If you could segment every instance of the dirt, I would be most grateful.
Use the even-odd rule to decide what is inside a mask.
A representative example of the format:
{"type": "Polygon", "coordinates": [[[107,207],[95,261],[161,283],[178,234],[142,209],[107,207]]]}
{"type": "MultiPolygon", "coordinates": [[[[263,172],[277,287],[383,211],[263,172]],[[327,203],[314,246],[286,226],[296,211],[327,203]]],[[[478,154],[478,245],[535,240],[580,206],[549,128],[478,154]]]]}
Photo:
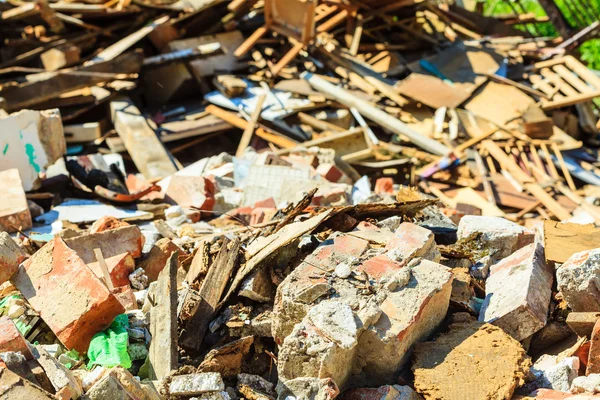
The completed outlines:
{"type": "Polygon", "coordinates": [[[417,344],[414,355],[415,361],[412,367],[415,377],[415,389],[427,399],[452,400],[473,400],[510,399],[516,387],[523,384],[525,376],[531,365],[531,361],[520,344],[499,328],[492,325],[472,321],[450,325],[450,332],[441,335],[436,341],[417,344]]]}

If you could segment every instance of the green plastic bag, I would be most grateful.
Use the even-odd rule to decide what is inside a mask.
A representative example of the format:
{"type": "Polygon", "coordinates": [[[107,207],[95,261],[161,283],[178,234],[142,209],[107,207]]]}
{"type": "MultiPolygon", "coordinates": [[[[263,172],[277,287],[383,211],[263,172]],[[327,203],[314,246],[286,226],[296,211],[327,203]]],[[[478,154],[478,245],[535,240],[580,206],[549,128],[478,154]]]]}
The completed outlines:
{"type": "Polygon", "coordinates": [[[128,318],[126,314],[122,314],[117,316],[109,328],[106,330],[97,334],[93,337],[88,350],[88,359],[89,357],[88,369],[95,365],[100,365],[106,367],[113,367],[119,365],[127,369],[131,368],[132,364],[128,351],[128,333],[126,329],[129,327],[128,318]]]}

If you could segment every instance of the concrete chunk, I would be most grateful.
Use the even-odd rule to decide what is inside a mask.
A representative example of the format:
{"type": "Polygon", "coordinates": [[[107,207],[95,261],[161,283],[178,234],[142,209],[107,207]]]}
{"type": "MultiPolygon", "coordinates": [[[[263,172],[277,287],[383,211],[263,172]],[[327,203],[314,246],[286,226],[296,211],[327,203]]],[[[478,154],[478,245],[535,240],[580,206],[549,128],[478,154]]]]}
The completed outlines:
{"type": "Polygon", "coordinates": [[[588,250],[577,253],[570,257],[556,272],[558,288],[566,302],[573,311],[580,312],[600,312],[600,249],[588,250]]]}
{"type": "Polygon", "coordinates": [[[35,358],[44,370],[47,376],[57,393],[61,391],[69,393],[71,399],[78,399],[83,393],[83,389],[82,385],[72,373],[71,371],[67,369],[53,357],[43,348],[39,346],[35,348],[35,358]]]}
{"type": "Polygon", "coordinates": [[[66,146],[60,112],[57,108],[42,111],[24,110],[14,113],[7,117],[0,119],[0,132],[2,132],[2,156],[0,156],[0,171],[15,167],[19,170],[25,191],[30,191],[39,185],[39,174],[65,154],[66,146]]]}
{"type": "Polygon", "coordinates": [[[460,221],[458,228],[458,238],[463,239],[468,237],[473,234],[480,234],[478,241],[483,248],[490,250],[492,258],[497,261],[507,257],[519,249],[533,242],[535,237],[535,233],[515,223],[499,217],[465,216],[460,221]]]}
{"type": "Polygon", "coordinates": [[[297,399],[320,400],[332,400],[336,398],[340,392],[335,382],[331,379],[305,378],[299,378],[279,383],[276,388],[276,391],[278,395],[277,400],[283,400],[293,398],[297,399]]]}
{"type": "Polygon", "coordinates": [[[67,348],[76,350],[81,353],[86,351],[93,336],[108,327],[116,316],[123,313],[124,309],[117,299],[63,240],[56,237],[20,266],[18,272],[12,277],[12,282],[67,348]]]}
{"type": "Polygon", "coordinates": [[[486,282],[486,298],[481,309],[479,321],[492,323],[500,327],[506,332],[519,341],[529,337],[546,325],[553,280],[553,273],[550,267],[545,263],[544,250],[542,244],[538,242],[525,247],[493,266],[489,277],[486,282]]]}
{"type": "Polygon", "coordinates": [[[350,390],[343,393],[339,398],[339,400],[422,400],[421,396],[408,386],[393,385],[385,385],[378,388],[362,388],[350,390]]]}
{"type": "Polygon", "coordinates": [[[426,398],[443,400],[466,399],[473,400],[510,399],[516,387],[522,384],[531,364],[526,352],[519,343],[496,326],[474,322],[452,324],[449,332],[440,336],[436,341],[417,344],[412,369],[414,373],[414,388],[426,398]]]}
{"type": "Polygon", "coordinates": [[[201,395],[207,392],[221,392],[225,390],[225,386],[220,374],[212,372],[206,372],[204,373],[174,376],[169,385],[169,394],[173,396],[190,396],[201,395]]]}

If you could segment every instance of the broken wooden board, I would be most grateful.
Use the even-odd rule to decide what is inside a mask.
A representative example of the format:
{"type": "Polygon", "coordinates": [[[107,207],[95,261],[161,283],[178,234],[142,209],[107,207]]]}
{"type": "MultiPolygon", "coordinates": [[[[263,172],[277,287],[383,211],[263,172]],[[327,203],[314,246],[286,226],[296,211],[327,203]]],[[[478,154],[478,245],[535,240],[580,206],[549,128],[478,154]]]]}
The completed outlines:
{"type": "Polygon", "coordinates": [[[471,95],[472,91],[459,84],[453,84],[451,85],[436,77],[417,73],[412,73],[406,78],[398,83],[395,88],[400,94],[413,99],[435,109],[443,107],[456,108],[468,99],[471,95]]]}
{"type": "Polygon", "coordinates": [[[233,54],[234,50],[244,41],[244,37],[240,31],[233,31],[212,35],[208,35],[195,38],[191,38],[179,40],[175,40],[169,43],[168,47],[170,51],[183,50],[194,48],[207,44],[217,42],[219,43],[224,54],[211,57],[205,59],[193,60],[188,63],[190,71],[196,80],[200,82],[207,76],[213,75],[217,72],[233,72],[247,66],[246,62],[240,62],[233,54]]]}
{"type": "Polygon", "coordinates": [[[178,252],[174,252],[167,262],[165,267],[160,273],[152,294],[152,302],[153,306],[150,313],[150,331],[152,338],[150,345],[148,358],[150,365],[150,378],[156,380],[162,380],[178,367],[177,312],[177,284],[178,252]]]}
{"type": "Polygon", "coordinates": [[[559,223],[554,221],[546,220],[544,223],[545,254],[547,262],[560,263],[564,263],[574,254],[582,251],[600,248],[600,228],[596,228],[593,224],[584,225],[573,223],[559,223]]]}
{"type": "Polygon", "coordinates": [[[223,294],[238,263],[239,253],[241,244],[239,238],[232,240],[224,239],[221,249],[203,282],[202,286],[199,292],[201,301],[196,311],[182,332],[180,338],[180,345],[184,348],[197,351],[200,347],[209,324],[212,320],[216,311],[219,307],[219,303],[223,294]]]}
{"type": "Polygon", "coordinates": [[[533,87],[548,95],[551,99],[543,99],[541,105],[544,110],[550,110],[558,108],[565,107],[585,102],[600,96],[600,77],[597,76],[579,61],[572,56],[565,56],[542,62],[536,63],[534,66],[536,73],[532,74],[528,78],[533,87]]]}
{"type": "Polygon", "coordinates": [[[277,253],[277,251],[303,235],[315,229],[334,214],[333,209],[329,209],[304,221],[290,224],[284,227],[276,233],[265,238],[265,242],[261,242],[261,248],[255,248],[253,252],[249,247],[247,250],[247,261],[238,271],[229,289],[222,302],[226,302],[246,277],[264,262],[277,253]]]}
{"type": "Polygon", "coordinates": [[[95,64],[51,73],[45,73],[35,81],[14,86],[4,87],[0,92],[0,97],[5,98],[7,111],[14,111],[29,107],[52,99],[69,92],[101,83],[117,79],[120,74],[137,74],[140,70],[143,60],[142,50],[122,55],[110,61],[95,64]]]}
{"type": "Polygon", "coordinates": [[[303,148],[307,149],[311,147],[317,147],[331,149],[335,150],[336,156],[341,157],[371,148],[362,128],[355,128],[348,131],[340,132],[329,135],[322,138],[304,142],[296,148],[282,150],[276,153],[280,155],[287,154],[296,150],[303,148]]]}
{"type": "Polygon", "coordinates": [[[466,104],[464,108],[477,116],[482,117],[502,127],[511,121],[521,117],[530,107],[535,106],[535,100],[528,96],[518,89],[508,85],[501,84],[494,82],[488,82],[486,85],[482,86],[466,104]]]}
{"type": "Polygon", "coordinates": [[[138,169],[146,179],[163,178],[176,172],[177,168],[163,145],[154,132],[147,123],[146,119],[129,99],[124,98],[111,102],[111,115],[115,129],[119,135],[138,169]]]}

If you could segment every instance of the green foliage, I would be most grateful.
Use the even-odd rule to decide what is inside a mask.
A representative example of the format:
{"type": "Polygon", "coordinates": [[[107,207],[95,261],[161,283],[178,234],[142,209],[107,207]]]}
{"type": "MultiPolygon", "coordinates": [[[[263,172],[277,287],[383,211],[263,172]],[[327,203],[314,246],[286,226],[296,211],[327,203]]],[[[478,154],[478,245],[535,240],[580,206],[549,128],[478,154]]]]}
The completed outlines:
{"type": "MultiPolygon", "coordinates": [[[[592,39],[580,46],[581,59],[591,68],[600,70],[600,39],[592,39]]],[[[513,8],[509,3],[510,0],[484,0],[484,15],[491,16],[514,14],[513,8]]],[[[524,31],[528,31],[537,36],[545,36],[552,37],[559,36],[551,23],[537,24],[534,28],[533,24],[516,26],[516,28],[524,31]]],[[[537,16],[546,16],[545,12],[537,0],[521,0],[520,2],[527,13],[533,13],[537,16]]],[[[578,20],[573,17],[572,10],[566,5],[564,0],[555,0],[555,2],[564,15],[571,26],[576,27],[578,26],[578,20]]],[[[600,0],[588,0],[591,6],[595,7],[600,11],[600,0]]],[[[512,3],[514,7],[518,12],[523,12],[519,4],[513,1],[512,3]]],[[[587,7],[583,3],[580,7],[587,7]]],[[[577,3],[575,2],[569,4],[577,3]]],[[[578,27],[583,28],[583,26],[578,27]]]]}

